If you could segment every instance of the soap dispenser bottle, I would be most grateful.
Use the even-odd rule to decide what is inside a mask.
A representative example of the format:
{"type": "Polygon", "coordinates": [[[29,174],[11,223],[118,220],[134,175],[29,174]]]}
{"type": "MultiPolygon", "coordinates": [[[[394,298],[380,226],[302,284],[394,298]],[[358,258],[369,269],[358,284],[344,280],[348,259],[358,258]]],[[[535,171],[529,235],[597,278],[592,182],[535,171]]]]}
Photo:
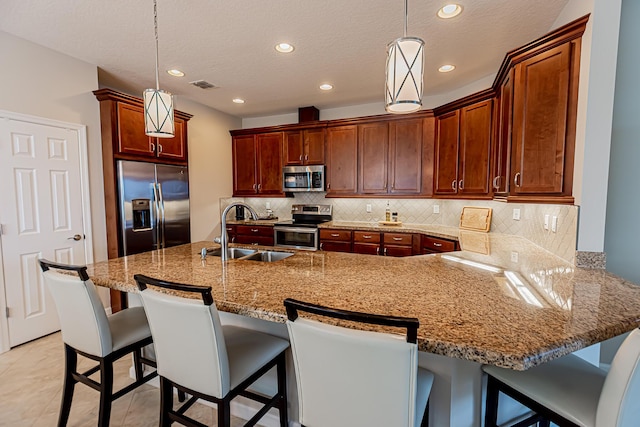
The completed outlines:
{"type": "Polygon", "coordinates": [[[385,211],[385,220],[386,222],[390,222],[391,220],[391,212],[389,202],[388,200],[387,203],[385,211]]]}

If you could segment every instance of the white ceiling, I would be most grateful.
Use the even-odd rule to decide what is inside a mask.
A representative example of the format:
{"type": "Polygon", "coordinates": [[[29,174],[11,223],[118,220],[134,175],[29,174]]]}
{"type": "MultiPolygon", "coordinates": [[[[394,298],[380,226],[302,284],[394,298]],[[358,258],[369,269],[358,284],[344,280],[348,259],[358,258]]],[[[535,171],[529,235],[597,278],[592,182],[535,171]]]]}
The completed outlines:
{"type": "MultiPolygon", "coordinates": [[[[296,112],[298,107],[313,105],[322,109],[383,101],[387,43],[403,35],[404,1],[398,0],[158,0],[160,88],[239,117],[252,117],[296,112]],[[282,40],[297,47],[293,53],[284,56],[273,49],[282,40]],[[219,88],[204,90],[189,85],[190,80],[208,80],[219,88]],[[170,77],[165,70],[178,67],[187,74],[181,78],[170,77]],[[328,92],[320,91],[318,85],[331,82],[335,88],[328,92]],[[232,104],[234,96],[247,99],[244,105],[232,104]]],[[[7,32],[98,66],[101,85],[136,93],[155,85],[154,60],[153,0],[0,0],[0,30],[7,32]]],[[[437,19],[436,12],[447,0],[411,0],[409,4],[408,35],[425,39],[425,96],[449,92],[497,72],[506,52],[549,32],[567,0],[458,0],[465,10],[458,17],[448,20],[437,19]],[[457,70],[446,74],[437,73],[437,68],[445,63],[456,64],[457,70]]]]}

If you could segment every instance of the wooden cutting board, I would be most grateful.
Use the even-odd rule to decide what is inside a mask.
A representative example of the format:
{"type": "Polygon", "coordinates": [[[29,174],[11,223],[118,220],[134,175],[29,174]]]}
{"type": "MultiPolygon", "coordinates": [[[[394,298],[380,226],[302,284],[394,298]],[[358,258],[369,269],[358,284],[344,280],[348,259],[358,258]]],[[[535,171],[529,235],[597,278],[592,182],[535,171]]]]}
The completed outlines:
{"type": "Polygon", "coordinates": [[[492,208],[478,207],[464,207],[461,214],[460,223],[460,229],[487,232],[490,230],[492,213],[492,208]]]}

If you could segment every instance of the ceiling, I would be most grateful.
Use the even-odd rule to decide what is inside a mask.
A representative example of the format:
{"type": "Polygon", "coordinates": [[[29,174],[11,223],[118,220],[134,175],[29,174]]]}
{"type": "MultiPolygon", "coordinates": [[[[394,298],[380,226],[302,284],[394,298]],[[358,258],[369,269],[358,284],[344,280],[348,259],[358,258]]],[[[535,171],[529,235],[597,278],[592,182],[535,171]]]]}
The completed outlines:
{"type": "MultiPolygon", "coordinates": [[[[383,101],[387,44],[403,34],[404,1],[396,0],[158,0],[160,88],[238,117],[254,117],[296,112],[298,107],[313,105],[323,109],[383,101]],[[295,52],[285,55],[275,51],[274,46],[283,41],[294,44],[295,52]],[[218,88],[204,90],[188,84],[195,80],[206,80],[218,88]],[[179,78],[169,76],[165,71],[171,68],[181,69],[187,76],[179,78]],[[326,82],[333,84],[334,90],[324,92],[317,87],[326,82]],[[231,103],[236,96],[247,100],[243,105],[231,103]]],[[[7,32],[95,65],[99,68],[100,84],[133,93],[155,86],[153,0],[0,0],[0,30],[7,32]]],[[[496,73],[506,52],[548,33],[567,0],[458,0],[464,9],[461,15],[449,20],[438,19],[436,12],[447,0],[414,0],[409,2],[408,34],[425,40],[425,96],[444,94],[496,73]],[[440,74],[436,68],[447,63],[456,65],[456,71],[440,74]]]]}

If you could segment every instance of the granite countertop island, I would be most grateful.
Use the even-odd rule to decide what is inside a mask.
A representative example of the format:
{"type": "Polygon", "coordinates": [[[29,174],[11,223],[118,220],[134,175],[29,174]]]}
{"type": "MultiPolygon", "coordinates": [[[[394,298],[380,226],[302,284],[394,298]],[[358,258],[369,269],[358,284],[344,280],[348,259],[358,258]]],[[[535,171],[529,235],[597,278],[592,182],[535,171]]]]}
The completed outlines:
{"type": "MultiPolygon", "coordinates": [[[[580,269],[520,237],[488,233],[460,232],[457,237],[465,251],[400,258],[345,253],[299,251],[286,259],[271,263],[245,260],[230,260],[223,264],[219,257],[200,258],[202,247],[216,247],[213,242],[200,242],[115,259],[90,265],[87,271],[97,285],[128,292],[137,292],[133,276],[138,273],[166,280],[212,287],[217,309],[271,321],[284,322],[286,318],[283,299],[291,298],[338,308],[388,315],[419,318],[418,345],[421,351],[520,370],[526,369],[626,332],[640,325],[640,287],[603,270],[580,269]]],[[[449,229],[442,237],[453,237],[449,229]]]]}

